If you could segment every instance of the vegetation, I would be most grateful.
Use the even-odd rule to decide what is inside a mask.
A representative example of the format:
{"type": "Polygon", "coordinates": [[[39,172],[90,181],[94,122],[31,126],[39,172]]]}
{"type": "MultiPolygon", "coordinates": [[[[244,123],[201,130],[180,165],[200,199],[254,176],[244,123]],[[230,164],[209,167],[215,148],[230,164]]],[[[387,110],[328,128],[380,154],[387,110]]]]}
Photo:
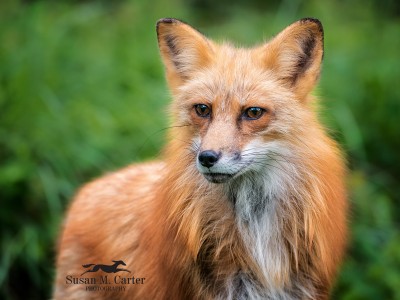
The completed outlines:
{"type": "Polygon", "coordinates": [[[186,20],[214,39],[229,39],[240,45],[250,45],[272,35],[299,18],[313,16],[321,20],[325,28],[325,61],[320,85],[316,92],[322,99],[322,118],[346,150],[350,168],[348,183],[352,212],[349,218],[351,225],[351,241],[348,254],[334,292],[333,299],[400,299],[400,185],[400,128],[398,124],[400,109],[400,4],[393,0],[377,1],[300,1],[223,0],[117,1],[29,1],[5,0],[0,3],[0,247],[0,299],[44,299],[50,297],[54,270],[54,250],[64,211],[77,188],[88,180],[132,162],[156,157],[162,147],[167,123],[166,113],[169,99],[156,42],[155,23],[159,18],[171,16],[186,20]]]}

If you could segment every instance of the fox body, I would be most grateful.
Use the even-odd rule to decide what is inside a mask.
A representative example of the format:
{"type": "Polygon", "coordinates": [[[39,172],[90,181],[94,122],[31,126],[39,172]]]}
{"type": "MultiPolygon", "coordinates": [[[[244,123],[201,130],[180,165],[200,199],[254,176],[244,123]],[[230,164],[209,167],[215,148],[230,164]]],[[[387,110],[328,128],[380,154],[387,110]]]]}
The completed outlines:
{"type": "MultiPolygon", "coordinates": [[[[346,194],[344,185],[345,167],[338,146],[327,135],[317,119],[313,97],[309,94],[318,80],[323,54],[323,29],[319,20],[306,18],[292,24],[267,43],[250,49],[236,48],[226,43],[216,44],[188,25],[175,19],[162,19],[157,24],[158,43],[172,94],[170,140],[165,150],[163,161],[133,165],[94,181],[81,189],[70,208],[59,243],[54,297],[58,299],[214,299],[327,299],[343,255],[346,239],[346,194]],[[123,260],[132,274],[145,278],[143,284],[125,286],[124,291],[88,292],[80,285],[67,285],[65,278],[68,274],[81,275],[83,263],[106,263],[114,259],[123,260]]],[[[91,277],[97,274],[89,273],[83,276],[91,277]]]]}

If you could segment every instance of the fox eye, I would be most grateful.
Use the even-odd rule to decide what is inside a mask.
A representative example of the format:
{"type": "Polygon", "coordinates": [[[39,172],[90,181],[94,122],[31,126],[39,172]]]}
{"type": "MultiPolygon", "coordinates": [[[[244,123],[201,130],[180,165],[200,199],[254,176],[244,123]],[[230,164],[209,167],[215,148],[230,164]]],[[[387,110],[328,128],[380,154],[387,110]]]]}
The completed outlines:
{"type": "Polygon", "coordinates": [[[203,104],[196,104],[194,107],[196,111],[197,115],[203,118],[208,118],[210,115],[211,110],[207,105],[203,104]]]}
{"type": "Polygon", "coordinates": [[[251,120],[255,120],[258,119],[264,114],[265,110],[259,107],[251,107],[247,109],[246,109],[244,113],[244,117],[247,119],[251,120]]]}

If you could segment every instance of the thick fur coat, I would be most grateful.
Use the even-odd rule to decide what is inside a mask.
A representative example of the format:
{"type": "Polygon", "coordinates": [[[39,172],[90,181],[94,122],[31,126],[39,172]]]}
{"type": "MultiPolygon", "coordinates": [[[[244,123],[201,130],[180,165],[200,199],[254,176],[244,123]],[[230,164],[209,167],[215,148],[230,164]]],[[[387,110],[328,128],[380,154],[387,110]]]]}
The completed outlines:
{"type": "MultiPolygon", "coordinates": [[[[327,299],[344,253],[346,238],[346,217],[345,166],[339,149],[317,120],[315,100],[310,94],[319,77],[323,53],[323,31],[321,23],[315,19],[303,19],[289,26],[270,41],[250,49],[236,48],[227,43],[217,44],[177,19],[162,19],[157,24],[158,41],[173,99],[170,111],[172,124],[162,161],[133,165],[94,181],[82,188],[70,207],[59,243],[54,299],[327,299]],[[83,284],[67,284],[66,275],[80,276],[83,264],[108,262],[122,259],[133,275],[145,278],[143,284],[128,284],[123,290],[87,291],[83,284]]],[[[89,278],[99,276],[95,273],[88,273],[81,277],[89,278]]]]}

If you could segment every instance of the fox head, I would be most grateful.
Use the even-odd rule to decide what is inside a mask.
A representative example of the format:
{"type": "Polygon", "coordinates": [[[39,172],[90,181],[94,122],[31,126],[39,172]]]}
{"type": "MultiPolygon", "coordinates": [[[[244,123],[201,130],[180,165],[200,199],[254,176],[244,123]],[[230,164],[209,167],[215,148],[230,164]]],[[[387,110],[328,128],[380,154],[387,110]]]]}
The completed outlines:
{"type": "Polygon", "coordinates": [[[256,172],[268,166],[270,158],[279,163],[279,156],[286,160],[297,151],[300,156],[305,142],[310,142],[306,133],[317,127],[309,95],[319,77],[323,52],[323,27],[317,19],[306,18],[296,22],[289,26],[270,41],[250,49],[236,48],[227,43],[219,44],[212,41],[187,24],[175,19],[160,19],[157,24],[158,43],[166,71],[167,80],[174,97],[172,108],[174,125],[188,127],[190,143],[196,154],[195,163],[198,171],[209,181],[215,183],[223,183],[248,172],[256,172]]]}

